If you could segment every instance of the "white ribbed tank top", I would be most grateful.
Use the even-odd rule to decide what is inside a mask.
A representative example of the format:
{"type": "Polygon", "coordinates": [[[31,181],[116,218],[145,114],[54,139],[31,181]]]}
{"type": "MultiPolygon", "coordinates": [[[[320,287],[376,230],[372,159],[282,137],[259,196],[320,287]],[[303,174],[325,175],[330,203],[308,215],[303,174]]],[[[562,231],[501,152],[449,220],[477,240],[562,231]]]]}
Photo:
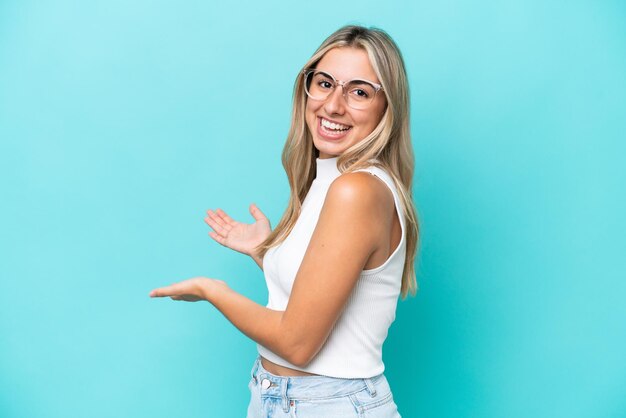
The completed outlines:
{"type": "MultiPolygon", "coordinates": [[[[402,237],[398,246],[384,263],[376,268],[362,271],[342,313],[333,327],[325,343],[311,362],[305,368],[295,366],[260,344],[256,345],[260,355],[277,364],[294,369],[316,374],[341,378],[368,378],[383,373],[382,348],[390,326],[394,320],[406,254],[405,221],[402,211],[402,204],[392,178],[381,168],[372,166],[358,171],[367,171],[382,180],[392,191],[402,230],[402,237]]],[[[318,220],[328,190],[332,182],[341,174],[337,168],[337,158],[316,159],[316,176],[302,205],[301,212],[292,231],[282,243],[268,250],[262,260],[268,291],[267,309],[285,311],[295,278],[318,220]]]]}

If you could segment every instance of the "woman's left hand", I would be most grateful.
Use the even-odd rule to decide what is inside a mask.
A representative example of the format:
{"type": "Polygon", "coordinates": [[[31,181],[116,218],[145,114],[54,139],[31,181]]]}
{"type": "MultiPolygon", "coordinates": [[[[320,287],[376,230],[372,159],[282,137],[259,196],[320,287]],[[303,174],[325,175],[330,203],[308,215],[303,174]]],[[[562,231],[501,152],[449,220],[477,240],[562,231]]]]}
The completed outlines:
{"type": "Polygon", "coordinates": [[[193,302],[204,300],[208,300],[208,295],[211,287],[219,286],[223,287],[228,285],[223,280],[211,279],[203,277],[196,277],[153,290],[149,294],[150,297],[169,297],[173,300],[179,300],[193,302]]]}

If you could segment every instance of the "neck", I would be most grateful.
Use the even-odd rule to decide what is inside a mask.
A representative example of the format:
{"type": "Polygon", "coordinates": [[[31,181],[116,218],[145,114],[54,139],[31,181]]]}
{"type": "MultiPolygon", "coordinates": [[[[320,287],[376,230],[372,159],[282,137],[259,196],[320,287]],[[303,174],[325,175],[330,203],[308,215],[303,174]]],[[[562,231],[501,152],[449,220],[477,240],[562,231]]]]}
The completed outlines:
{"type": "Polygon", "coordinates": [[[330,157],[328,158],[316,158],[316,180],[333,180],[340,175],[337,165],[338,157],[330,157]]]}

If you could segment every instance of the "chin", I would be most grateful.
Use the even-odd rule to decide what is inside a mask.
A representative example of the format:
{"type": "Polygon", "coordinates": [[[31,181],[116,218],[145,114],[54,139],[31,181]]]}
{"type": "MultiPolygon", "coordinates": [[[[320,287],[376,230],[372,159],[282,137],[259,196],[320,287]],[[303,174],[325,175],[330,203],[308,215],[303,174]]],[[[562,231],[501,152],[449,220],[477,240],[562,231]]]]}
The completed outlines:
{"type": "Polygon", "coordinates": [[[321,144],[315,141],[314,142],[314,146],[317,152],[317,154],[318,158],[321,154],[324,154],[327,158],[330,157],[330,158],[340,156],[343,151],[344,150],[339,150],[336,148],[327,146],[327,144],[321,144]]]}

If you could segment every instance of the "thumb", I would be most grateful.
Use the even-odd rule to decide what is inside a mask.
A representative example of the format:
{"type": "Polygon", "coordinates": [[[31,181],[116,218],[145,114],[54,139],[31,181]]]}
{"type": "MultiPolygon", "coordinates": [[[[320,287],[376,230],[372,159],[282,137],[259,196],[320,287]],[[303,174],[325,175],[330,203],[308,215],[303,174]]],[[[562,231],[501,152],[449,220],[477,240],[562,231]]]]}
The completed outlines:
{"type": "Polygon", "coordinates": [[[249,211],[256,221],[264,220],[267,219],[267,218],[259,208],[253,203],[249,206],[249,211]]]}

